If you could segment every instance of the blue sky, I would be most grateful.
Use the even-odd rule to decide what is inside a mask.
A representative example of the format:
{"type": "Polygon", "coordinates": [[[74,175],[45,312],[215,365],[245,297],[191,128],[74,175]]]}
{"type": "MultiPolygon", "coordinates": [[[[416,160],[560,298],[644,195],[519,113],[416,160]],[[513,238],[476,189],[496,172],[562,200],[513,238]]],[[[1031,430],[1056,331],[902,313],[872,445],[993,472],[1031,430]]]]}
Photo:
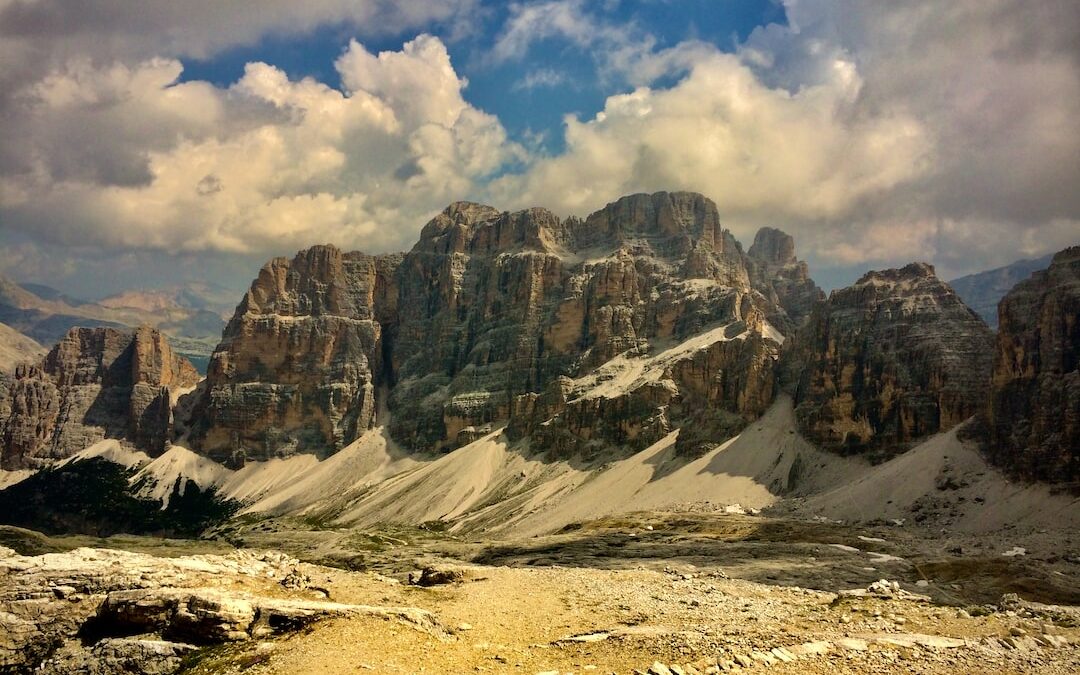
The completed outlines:
{"type": "Polygon", "coordinates": [[[927,260],[948,278],[1046,254],[1076,242],[1080,226],[1080,9],[1072,0],[1026,3],[1021,0],[656,0],[308,0],[142,0],[136,5],[118,0],[0,0],[0,119],[0,273],[89,297],[200,278],[242,288],[266,259],[322,241],[372,252],[409,249],[424,223],[451,201],[469,199],[509,210],[544,205],[562,217],[587,214],[627,193],[666,190],[699,191],[716,202],[723,222],[746,245],[762,225],[793,233],[799,253],[826,289],[849,283],[866,271],[927,260]]]}
{"type": "MultiPolygon", "coordinates": [[[[441,22],[424,27],[426,31],[443,39],[457,71],[469,81],[463,95],[471,104],[496,115],[514,138],[523,142],[539,141],[546,152],[558,153],[564,150],[563,119],[568,113],[588,119],[602,109],[607,96],[626,89],[627,83],[619,78],[603,77],[597,69],[604,55],[596,53],[603,45],[577,45],[555,35],[533,43],[522,57],[494,63],[488,52],[493,38],[513,14],[512,3],[489,3],[467,32],[441,22]]],[[[398,50],[416,35],[415,28],[383,35],[351,22],[335,22],[301,35],[267,34],[251,45],[238,46],[204,59],[184,59],[183,80],[206,80],[224,88],[241,78],[247,63],[260,60],[274,65],[295,79],[310,77],[338,88],[342,84],[333,64],[355,38],[373,52],[398,50]]],[[[586,2],[582,9],[599,21],[621,26],[636,26],[656,39],[657,49],[669,48],[689,38],[707,41],[723,51],[731,51],[757,27],[773,23],[786,24],[785,8],[776,0],[627,0],[620,2],[586,2]]]]}

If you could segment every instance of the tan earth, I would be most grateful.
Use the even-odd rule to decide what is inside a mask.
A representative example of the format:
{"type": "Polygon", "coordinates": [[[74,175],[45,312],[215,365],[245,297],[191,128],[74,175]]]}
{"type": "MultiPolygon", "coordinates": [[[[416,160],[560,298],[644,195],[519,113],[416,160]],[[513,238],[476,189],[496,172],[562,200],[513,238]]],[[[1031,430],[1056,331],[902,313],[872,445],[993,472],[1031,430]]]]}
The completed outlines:
{"type": "MultiPolygon", "coordinates": [[[[495,543],[405,529],[350,533],[325,531],[322,538],[356,554],[336,563],[368,568],[361,573],[310,565],[303,570],[334,602],[415,607],[431,611],[450,636],[446,638],[394,622],[364,617],[328,620],[273,642],[246,642],[206,653],[184,673],[654,673],[753,671],[784,673],[1076,673],[1080,667],[1080,609],[1001,599],[1016,590],[1026,599],[1078,603],[1076,558],[950,554],[910,529],[886,526],[860,527],[733,514],[690,512],[655,512],[624,515],[572,526],[555,535],[495,543]],[[428,588],[409,583],[426,566],[457,578],[428,588]]],[[[289,524],[263,522],[238,535],[247,543],[274,540],[308,548],[321,534],[289,529],[289,524]]]]}

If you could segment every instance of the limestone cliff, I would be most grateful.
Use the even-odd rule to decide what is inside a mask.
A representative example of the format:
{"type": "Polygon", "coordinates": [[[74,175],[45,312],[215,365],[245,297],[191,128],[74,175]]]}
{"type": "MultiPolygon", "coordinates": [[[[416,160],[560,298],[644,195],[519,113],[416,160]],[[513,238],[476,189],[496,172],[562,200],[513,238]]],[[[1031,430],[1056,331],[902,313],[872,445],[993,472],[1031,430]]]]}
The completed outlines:
{"type": "Polygon", "coordinates": [[[656,340],[681,339],[714,322],[735,319],[731,308],[751,292],[743,255],[732,235],[721,228],[714,204],[700,195],[682,193],[627,196],[584,219],[561,220],[543,208],[503,214],[479,205],[453,205],[426,227],[419,242],[405,258],[397,276],[400,291],[398,325],[391,358],[396,386],[391,395],[394,436],[414,448],[455,447],[509,416],[516,395],[542,391],[555,377],[579,375],[627,351],[645,353],[656,340]]]}
{"type": "Polygon", "coordinates": [[[1058,482],[1080,482],[1080,247],[1071,247],[1056,254],[1047,270],[1038,272],[1016,286],[999,304],[999,329],[993,353],[993,374],[986,418],[989,424],[988,454],[994,462],[1023,477],[1058,482]]]}
{"type": "MultiPolygon", "coordinates": [[[[751,357],[732,346],[715,348],[728,354],[705,359],[697,388],[715,409],[733,412],[723,426],[732,430],[763,406],[732,401],[771,401],[772,387],[761,382],[771,370],[780,334],[773,334],[765,347],[766,315],[782,315],[784,310],[751,285],[748,260],[731,234],[721,227],[714,203],[693,193],[658,193],[625,197],[584,219],[561,219],[540,207],[511,213],[468,202],[453,203],[424,227],[417,243],[406,255],[374,257],[321,246],[267,264],[228,325],[191,416],[193,448],[231,464],[301,452],[332,453],[370,427],[383,396],[390,412],[393,438],[414,450],[452,449],[509,420],[520,396],[543,392],[560,377],[579,378],[620,356],[644,358],[711,328],[736,324],[751,357]],[[751,374],[744,384],[732,363],[751,374]]],[[[683,380],[698,378],[687,365],[683,380]]]]}
{"type": "Polygon", "coordinates": [[[38,363],[20,365],[0,397],[0,466],[5,469],[36,468],[50,460],[67,457],[106,437],[128,439],[139,447],[155,454],[163,451],[172,433],[171,395],[177,390],[195,385],[199,375],[190,363],[173,353],[167,341],[158,331],[144,327],[133,331],[104,328],[74,328],[38,363]]]}
{"type": "Polygon", "coordinates": [[[846,453],[873,451],[889,454],[923,436],[952,427],[975,413],[987,394],[993,333],[925,263],[913,263],[903,268],[868,273],[852,286],[832,292],[827,302],[817,305],[784,358],[801,372],[795,394],[797,420],[803,433],[824,447],[846,453]]]}
{"type": "Polygon", "coordinates": [[[375,390],[383,381],[383,322],[394,314],[393,274],[401,256],[370,256],[359,253],[344,253],[331,246],[317,246],[300,252],[291,260],[278,257],[263,267],[224,331],[223,339],[212,356],[205,384],[196,395],[189,442],[207,456],[230,465],[240,465],[247,459],[268,459],[307,451],[324,457],[343,447],[373,425],[376,411],[375,390]]]}
{"type": "Polygon", "coordinates": [[[778,309],[768,316],[769,322],[789,334],[803,324],[816,303],[825,300],[824,294],[810,277],[807,263],[796,258],[794,238],[779,229],[765,227],[758,231],[747,254],[752,285],[769,299],[770,303],[778,309]]]}

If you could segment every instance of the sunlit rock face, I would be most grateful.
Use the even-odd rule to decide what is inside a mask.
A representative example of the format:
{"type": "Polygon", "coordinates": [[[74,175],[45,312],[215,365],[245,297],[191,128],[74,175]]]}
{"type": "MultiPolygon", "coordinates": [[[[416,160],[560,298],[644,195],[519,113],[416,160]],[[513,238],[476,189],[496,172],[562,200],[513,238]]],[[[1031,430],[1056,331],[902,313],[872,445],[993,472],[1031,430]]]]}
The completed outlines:
{"type": "Polygon", "coordinates": [[[195,395],[189,443],[211,458],[235,466],[247,460],[289,456],[302,451],[326,456],[345,446],[374,424],[376,412],[375,392],[383,377],[383,321],[394,312],[393,274],[402,257],[344,253],[332,246],[318,246],[299,252],[294,259],[276,258],[263,267],[226,327],[222,341],[213,354],[205,384],[195,395]]]}
{"type": "Polygon", "coordinates": [[[807,263],[796,258],[794,238],[777,228],[765,227],[758,231],[747,254],[752,285],[769,299],[771,305],[777,308],[767,319],[787,334],[804,324],[815,304],[825,299],[824,294],[810,277],[807,263]]]}
{"type": "Polygon", "coordinates": [[[800,430],[821,446],[844,453],[879,451],[887,454],[904,448],[917,439],[952,427],[977,412],[987,395],[993,333],[925,263],[914,263],[902,268],[868,273],[852,286],[832,292],[828,300],[817,305],[785,356],[799,376],[795,392],[796,413],[800,430]]]}
{"type": "Polygon", "coordinates": [[[993,352],[993,373],[986,419],[988,423],[987,453],[995,463],[1023,477],[1058,482],[1080,482],[1080,247],[1071,247],[1056,254],[1047,270],[1038,272],[1012,289],[999,304],[999,328],[993,352]]]}
{"type": "Polygon", "coordinates": [[[733,307],[752,293],[743,254],[731,234],[722,228],[714,204],[700,195],[684,193],[627,196],[584,219],[561,220],[543,208],[503,214],[479,205],[453,205],[429,224],[399,270],[399,320],[392,351],[392,368],[396,385],[390,397],[393,435],[414,448],[455,447],[509,417],[516,396],[543,391],[555,377],[581,375],[623,353],[644,354],[658,341],[681,339],[715,322],[734,319],[733,307]]]}
{"type": "Polygon", "coordinates": [[[131,331],[100,328],[74,328],[37,364],[19,366],[0,397],[0,465],[6,469],[36,468],[52,460],[65,458],[106,437],[127,439],[137,447],[154,455],[163,452],[172,435],[172,397],[178,391],[195,385],[199,378],[197,371],[187,360],[174,354],[164,336],[156,330],[145,327],[131,331]]]}
{"type": "MultiPolygon", "coordinates": [[[[200,452],[231,464],[300,452],[333,453],[372,426],[383,403],[390,413],[390,432],[397,441],[415,450],[453,449],[507,422],[523,404],[518,397],[543,393],[558,377],[580,378],[618,357],[646,358],[698,334],[726,325],[748,347],[745,355],[732,344],[673,367],[692,393],[664,403],[661,396],[628,412],[609,404],[613,417],[653,416],[656,405],[689,408],[694,397],[734,414],[723,426],[734,429],[768,405],[773,393],[771,370],[782,335],[766,324],[764,316],[785,316],[784,310],[752,284],[749,259],[721,223],[713,202],[692,192],[626,196],[584,219],[561,219],[543,208],[508,213],[465,201],[452,204],[424,227],[418,243],[405,255],[375,257],[319,246],[267,264],[228,325],[192,414],[190,443],[200,452]]],[[[754,267],[758,279],[767,277],[765,263],[754,267]]],[[[647,423],[634,417],[628,428],[647,423]]]]}

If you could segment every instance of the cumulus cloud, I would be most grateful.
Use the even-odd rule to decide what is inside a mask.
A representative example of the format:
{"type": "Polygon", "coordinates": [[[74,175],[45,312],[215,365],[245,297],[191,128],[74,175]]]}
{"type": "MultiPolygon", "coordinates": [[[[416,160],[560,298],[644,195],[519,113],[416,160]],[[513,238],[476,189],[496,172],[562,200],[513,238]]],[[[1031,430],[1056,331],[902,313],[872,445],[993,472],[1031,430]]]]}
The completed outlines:
{"type": "Polygon", "coordinates": [[[423,34],[398,51],[372,54],[354,40],[336,63],[345,91],[308,79],[293,81],[273,65],[251,62],[240,80],[224,91],[202,82],[177,84],[182,65],[174,60],[151,59],[132,68],[116,64],[100,67],[80,62],[51,74],[25,94],[27,144],[9,163],[19,167],[0,178],[0,204],[11,226],[53,242],[181,251],[215,250],[242,253],[300,247],[319,241],[377,249],[406,247],[421,222],[431,212],[473,190],[475,183],[519,153],[496,118],[472,107],[461,97],[465,81],[456,75],[442,41],[423,34]]]}
{"type": "MultiPolygon", "coordinates": [[[[362,45],[364,33],[462,24],[479,11],[476,0],[393,3],[366,1],[182,3],[148,0],[137,13],[112,0],[98,0],[77,15],[62,0],[0,0],[0,109],[6,128],[0,151],[0,217],[4,231],[49,247],[230,253],[257,257],[325,241],[371,250],[405,249],[428,216],[452,200],[478,197],[504,208],[544,205],[565,215],[586,213],[627,192],[694,189],[716,200],[725,221],[745,242],[761,224],[789,229],[816,267],[886,265],[927,258],[949,276],[1074,244],[1080,230],[1080,63],[1080,12],[1071,0],[862,1],[786,0],[787,23],[759,27],[729,54],[701,40],[662,41],[633,19],[618,24],[580,0],[551,0],[513,5],[481,64],[523,64],[540,41],[563,41],[593,60],[600,83],[614,93],[598,114],[565,119],[565,151],[546,155],[531,138],[509,139],[499,119],[468,103],[466,86],[441,39],[422,33],[398,49],[374,54],[362,45]],[[224,89],[205,82],[180,82],[185,57],[202,57],[269,33],[302,33],[329,22],[349,22],[359,33],[336,62],[341,88],[311,79],[293,79],[272,63],[250,63],[239,80],[224,89]]],[[[559,73],[530,60],[514,89],[566,86],[559,73]]]]}
{"type": "Polygon", "coordinates": [[[580,47],[599,43],[601,69],[638,88],[608,98],[603,112],[590,119],[566,118],[566,153],[537,159],[525,174],[500,178],[492,190],[505,204],[545,203],[565,213],[583,213],[627,191],[667,189],[697,189],[716,200],[726,221],[745,239],[761,224],[777,225],[795,233],[814,261],[822,265],[884,265],[916,258],[943,261],[946,271],[964,272],[1075,243],[1080,223],[1080,138],[1073,128],[1080,117],[1080,12],[1069,0],[1055,0],[1035,6],[1015,0],[962,0],[944,5],[932,1],[787,0],[787,24],[758,27],[731,55],[701,41],[685,41],[663,50],[641,26],[615,27],[588,13],[581,2],[566,0],[519,7],[493,50],[502,59],[520,58],[535,40],[556,36],[580,47]],[[661,77],[687,73],[669,88],[652,88],[661,77]]]}
{"type": "Polygon", "coordinates": [[[494,188],[504,201],[547,203],[564,213],[594,210],[617,195],[667,186],[704,192],[718,202],[727,219],[753,224],[839,217],[864,200],[919,177],[933,152],[921,124],[911,116],[893,113],[854,119],[846,112],[857,102],[863,83],[851,62],[835,60],[830,78],[793,94],[763,85],[737,56],[715,52],[695,63],[687,77],[669,89],[639,88],[630,93],[609,97],[603,111],[585,122],[570,116],[566,121],[567,152],[535,162],[525,175],[502,177],[494,188]]]}
{"type": "Polygon", "coordinates": [[[856,120],[872,119],[890,111],[917,121],[932,151],[929,162],[910,180],[849,211],[841,218],[801,224],[824,258],[834,246],[843,246],[849,259],[863,261],[894,260],[897,253],[871,233],[883,229],[904,240],[912,230],[934,233],[919,238],[922,257],[947,261],[947,266],[960,272],[1066,246],[1080,237],[1080,134],[1075,133],[1075,120],[1080,118],[1080,12],[1072,1],[1060,0],[1034,4],[1008,0],[963,0],[946,4],[803,0],[786,3],[789,25],[758,28],[741,47],[740,54],[762,82],[794,93],[828,80],[831,66],[838,58],[850,61],[863,81],[858,97],[846,113],[856,120]]]}

